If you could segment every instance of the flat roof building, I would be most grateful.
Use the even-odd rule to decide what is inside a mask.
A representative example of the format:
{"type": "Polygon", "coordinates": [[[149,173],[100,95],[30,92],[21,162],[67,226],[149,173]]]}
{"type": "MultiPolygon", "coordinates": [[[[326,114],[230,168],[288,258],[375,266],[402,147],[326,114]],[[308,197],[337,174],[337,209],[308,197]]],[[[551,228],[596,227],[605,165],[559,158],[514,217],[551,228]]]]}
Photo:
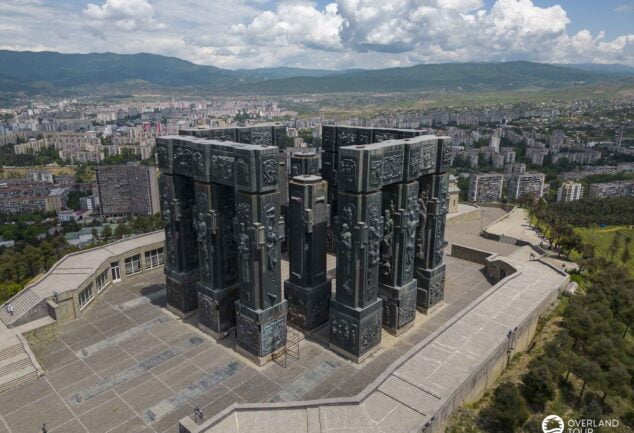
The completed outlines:
{"type": "Polygon", "coordinates": [[[534,194],[537,199],[543,197],[545,176],[543,173],[531,172],[520,174],[512,175],[509,180],[509,197],[515,199],[521,199],[530,193],[534,194]]]}
{"type": "Polygon", "coordinates": [[[602,198],[634,196],[634,180],[627,181],[620,181],[600,183],[590,185],[589,192],[589,196],[593,198],[602,198]]]}
{"type": "Polygon", "coordinates": [[[133,163],[127,165],[105,166],[97,167],[97,184],[102,216],[127,216],[152,215],[160,211],[158,187],[158,171],[156,167],[149,167],[133,163]]]}
{"type": "Polygon", "coordinates": [[[563,183],[559,188],[557,194],[557,202],[570,202],[578,200],[583,197],[583,185],[580,183],[568,181],[563,183]]]}
{"type": "Polygon", "coordinates": [[[489,202],[500,201],[502,194],[504,176],[501,174],[494,173],[490,174],[471,174],[470,179],[468,197],[470,202],[489,202]]]}

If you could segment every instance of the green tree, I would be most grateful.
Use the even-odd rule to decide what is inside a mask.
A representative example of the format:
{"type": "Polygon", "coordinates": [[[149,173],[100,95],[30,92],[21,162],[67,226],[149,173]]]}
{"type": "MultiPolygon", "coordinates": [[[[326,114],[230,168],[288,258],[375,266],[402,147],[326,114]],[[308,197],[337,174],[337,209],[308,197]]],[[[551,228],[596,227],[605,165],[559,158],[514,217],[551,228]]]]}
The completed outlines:
{"type": "Polygon", "coordinates": [[[101,236],[102,238],[106,240],[110,239],[113,235],[112,229],[110,225],[105,225],[105,226],[102,231],[101,236]]]}
{"type": "Polygon", "coordinates": [[[538,407],[543,407],[547,402],[553,398],[556,388],[555,381],[551,372],[545,365],[531,367],[529,370],[522,378],[523,385],[521,389],[523,395],[528,403],[538,407]]]}
{"type": "Polygon", "coordinates": [[[513,433],[519,429],[529,417],[529,413],[526,406],[526,403],[520,394],[515,383],[506,382],[499,385],[494,391],[491,405],[480,412],[482,423],[486,426],[488,431],[499,433],[513,433]]]}
{"type": "Polygon", "coordinates": [[[626,244],[625,243],[623,251],[621,255],[621,261],[623,264],[627,264],[630,260],[631,258],[631,254],[629,246],[626,244]]]}

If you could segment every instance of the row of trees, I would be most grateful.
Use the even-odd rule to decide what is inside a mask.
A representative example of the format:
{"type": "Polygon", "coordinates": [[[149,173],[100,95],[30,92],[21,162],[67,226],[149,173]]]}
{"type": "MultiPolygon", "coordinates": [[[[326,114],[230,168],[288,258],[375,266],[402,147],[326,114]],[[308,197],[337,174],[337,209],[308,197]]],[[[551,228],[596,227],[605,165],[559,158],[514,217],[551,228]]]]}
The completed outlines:
{"type": "Polygon", "coordinates": [[[567,225],[588,227],[594,224],[599,225],[619,225],[632,224],[634,221],[634,197],[620,197],[616,198],[596,199],[585,198],[577,201],[566,203],[547,204],[542,201],[529,203],[524,203],[538,220],[550,223],[567,224],[567,225]]]}
{"type": "Polygon", "coordinates": [[[12,248],[6,248],[0,255],[0,303],[3,303],[19,291],[34,277],[47,270],[57,261],[65,255],[76,250],[75,248],[67,244],[63,236],[57,235],[41,241],[34,241],[12,248]]]}
{"type": "MultiPolygon", "coordinates": [[[[581,218],[592,221],[594,211],[598,212],[597,208],[590,206],[585,207],[581,201],[568,204],[568,207],[554,204],[546,204],[542,201],[529,206],[532,224],[542,232],[553,248],[569,257],[571,252],[575,250],[580,254],[583,260],[593,259],[597,255],[595,245],[583,241],[582,237],[574,230],[575,223],[581,218]],[[578,213],[585,213],[585,217],[579,217],[576,213],[572,218],[570,207],[574,205],[578,213]]],[[[589,203],[604,202],[602,208],[607,212],[616,212],[606,217],[616,219],[622,223],[634,223],[634,198],[604,199],[589,203]],[[628,221],[630,212],[632,216],[628,221]]],[[[609,257],[610,261],[620,260],[625,266],[632,258],[631,247],[632,237],[616,231],[608,248],[609,257]]],[[[598,226],[593,221],[590,226],[598,226]]]]}

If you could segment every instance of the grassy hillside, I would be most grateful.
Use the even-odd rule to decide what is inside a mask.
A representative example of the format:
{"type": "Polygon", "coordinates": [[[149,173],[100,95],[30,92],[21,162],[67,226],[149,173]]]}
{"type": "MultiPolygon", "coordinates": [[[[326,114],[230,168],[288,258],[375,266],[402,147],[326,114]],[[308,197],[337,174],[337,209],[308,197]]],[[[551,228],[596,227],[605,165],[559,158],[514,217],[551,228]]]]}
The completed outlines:
{"type": "Polygon", "coordinates": [[[356,92],[396,92],[418,90],[462,90],[466,91],[531,89],[538,88],[555,88],[604,82],[620,81],[629,75],[608,74],[537,63],[519,61],[502,63],[430,64],[401,68],[355,71],[327,77],[296,77],[266,81],[262,83],[243,85],[237,88],[242,91],[259,91],[263,93],[283,93],[356,92]]]}
{"type": "MultiPolygon", "coordinates": [[[[629,268],[631,273],[634,274],[634,227],[618,226],[612,226],[604,228],[594,228],[578,227],[573,230],[580,235],[584,243],[589,243],[595,246],[595,255],[599,257],[603,257],[616,263],[621,264],[629,268]],[[613,255],[610,249],[615,237],[621,237],[618,246],[613,255]],[[626,247],[626,242],[630,257],[628,261],[623,262],[622,258],[626,247]],[[632,239],[629,243],[625,240],[628,238],[632,239]]],[[[581,255],[574,250],[571,254],[571,258],[576,261],[580,259],[581,255]]]]}

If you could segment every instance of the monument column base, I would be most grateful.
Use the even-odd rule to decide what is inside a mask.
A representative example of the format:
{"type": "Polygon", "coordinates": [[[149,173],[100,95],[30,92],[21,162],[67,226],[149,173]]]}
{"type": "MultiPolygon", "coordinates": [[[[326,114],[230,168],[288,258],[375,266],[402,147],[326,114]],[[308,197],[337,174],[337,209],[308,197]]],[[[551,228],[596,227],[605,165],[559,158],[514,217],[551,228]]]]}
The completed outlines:
{"type": "Polygon", "coordinates": [[[379,284],[379,295],[383,302],[383,309],[382,320],[383,328],[392,335],[399,336],[413,326],[416,313],[417,291],[417,280],[412,280],[405,286],[397,287],[379,284]]]}
{"type": "Polygon", "coordinates": [[[234,303],[239,296],[237,285],[221,290],[211,290],[198,282],[198,318],[199,328],[217,340],[227,337],[235,327],[235,316],[234,303]]]}
{"type": "Polygon", "coordinates": [[[284,296],[288,302],[288,321],[304,330],[309,331],[314,329],[328,320],[329,306],[332,290],[331,280],[328,280],[315,287],[305,287],[299,286],[288,280],[284,284],[284,296]]]}
{"type": "Polygon", "coordinates": [[[340,355],[359,363],[365,359],[378,349],[381,338],[382,310],[382,300],[378,297],[375,302],[363,308],[353,308],[331,299],[329,316],[330,324],[330,342],[329,347],[340,355]]]}
{"type": "Polygon", "coordinates": [[[173,313],[182,318],[190,317],[194,313],[198,306],[198,300],[196,282],[199,278],[199,274],[197,270],[188,272],[179,273],[166,269],[166,297],[167,303],[166,308],[173,313]]]}
{"type": "Polygon", "coordinates": [[[417,309],[425,314],[429,314],[440,306],[444,298],[445,274],[446,266],[444,263],[432,269],[417,269],[415,272],[418,283],[417,300],[417,309]]]}
{"type": "Polygon", "coordinates": [[[287,325],[286,321],[287,311],[287,301],[285,300],[275,305],[264,310],[254,310],[241,304],[239,300],[235,302],[237,351],[259,366],[263,365],[270,361],[273,353],[283,348],[286,344],[287,332],[287,325]]]}

